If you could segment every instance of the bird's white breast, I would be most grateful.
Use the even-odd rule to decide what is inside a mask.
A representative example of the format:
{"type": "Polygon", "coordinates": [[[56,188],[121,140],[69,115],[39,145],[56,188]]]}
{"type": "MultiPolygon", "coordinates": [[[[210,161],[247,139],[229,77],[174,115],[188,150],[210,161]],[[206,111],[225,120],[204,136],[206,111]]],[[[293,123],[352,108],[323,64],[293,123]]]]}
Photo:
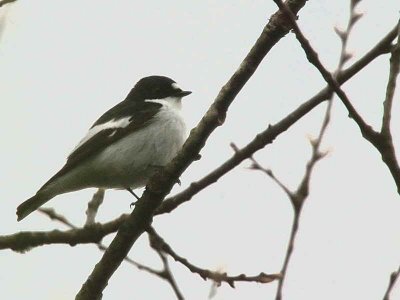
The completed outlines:
{"type": "Polygon", "coordinates": [[[145,100],[162,104],[160,111],[154,117],[150,125],[143,128],[121,139],[108,147],[95,158],[92,165],[94,168],[98,168],[99,179],[104,178],[108,184],[112,181],[115,188],[123,188],[130,187],[134,188],[142,186],[146,184],[149,176],[155,171],[157,167],[163,166],[173,159],[182,146],[186,138],[186,127],[180,109],[181,104],[179,98],[169,99],[145,100]]]}

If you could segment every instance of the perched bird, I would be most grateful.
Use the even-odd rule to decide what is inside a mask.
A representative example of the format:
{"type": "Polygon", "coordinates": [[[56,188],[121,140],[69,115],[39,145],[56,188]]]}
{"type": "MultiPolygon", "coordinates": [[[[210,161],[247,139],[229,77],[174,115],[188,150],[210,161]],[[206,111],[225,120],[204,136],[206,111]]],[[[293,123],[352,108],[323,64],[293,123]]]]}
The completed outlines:
{"type": "Polygon", "coordinates": [[[173,79],[162,76],[151,76],[140,79],[124,100],[106,112],[92,125],[87,134],[78,144],[69,156],[64,167],[44,184],[35,195],[18,206],[17,211],[18,222],[57,195],[92,187],[108,189],[126,189],[137,197],[131,190],[140,187],[145,186],[148,180],[157,169],[172,160],[182,146],[186,138],[186,126],[181,114],[181,99],[192,92],[182,90],[173,79]]]}

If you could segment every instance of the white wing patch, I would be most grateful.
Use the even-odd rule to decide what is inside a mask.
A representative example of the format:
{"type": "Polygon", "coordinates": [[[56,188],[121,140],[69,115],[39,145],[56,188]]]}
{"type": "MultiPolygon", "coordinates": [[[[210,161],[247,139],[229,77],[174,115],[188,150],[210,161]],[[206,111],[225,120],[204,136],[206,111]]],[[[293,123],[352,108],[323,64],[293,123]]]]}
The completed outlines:
{"type": "MultiPolygon", "coordinates": [[[[72,152],[73,152],[81,146],[95,135],[103,130],[115,128],[124,128],[128,126],[131,122],[130,120],[131,116],[123,118],[117,120],[113,119],[105,123],[97,125],[89,129],[88,133],[87,134],[78,144],[74,149],[72,152]]],[[[116,130],[114,130],[109,136],[109,137],[113,136],[116,132],[116,130]]]]}

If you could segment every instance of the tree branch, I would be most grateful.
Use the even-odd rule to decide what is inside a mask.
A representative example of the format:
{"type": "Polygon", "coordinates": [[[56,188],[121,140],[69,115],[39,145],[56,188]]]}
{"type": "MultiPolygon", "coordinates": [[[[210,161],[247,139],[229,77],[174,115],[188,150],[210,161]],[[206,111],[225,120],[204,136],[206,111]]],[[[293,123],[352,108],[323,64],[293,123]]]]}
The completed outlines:
{"type": "Polygon", "coordinates": [[[88,226],[94,224],[97,213],[100,206],[103,202],[105,193],[105,189],[98,189],[94,194],[92,198],[88,203],[88,207],[86,211],[86,216],[87,216],[85,224],[85,226],[88,226]]]}
{"type": "Polygon", "coordinates": [[[293,26],[293,30],[305,53],[309,62],[316,67],[322,76],[329,85],[338,96],[341,100],[347,109],[351,118],[356,122],[360,129],[364,137],[372,139],[377,138],[378,133],[373,130],[372,127],[367,124],[359,114],[352,104],[347,96],[341,88],[339,84],[328,70],[324,67],[320,61],[316,52],[311,46],[309,42],[305,37],[298,26],[296,20],[296,18],[292,11],[280,0],[273,0],[277,5],[285,14],[292,25],[293,26]]]}
{"type": "MultiPolygon", "coordinates": [[[[307,164],[305,173],[295,193],[288,193],[294,212],[293,221],[288,244],[281,272],[282,276],[278,283],[275,300],[281,300],[282,298],[283,287],[286,277],[289,264],[294,248],[295,241],[298,231],[300,218],[303,206],[309,194],[311,175],[316,163],[326,155],[320,151],[320,147],[330,121],[333,98],[333,93],[329,100],[323,121],[317,139],[311,141],[312,151],[312,155],[310,160],[307,164]]],[[[347,50],[346,48],[349,35],[355,23],[360,19],[361,15],[356,13],[355,8],[357,4],[360,0],[356,1],[351,1],[350,10],[350,17],[345,31],[339,31],[337,28],[336,31],[340,38],[342,44],[340,56],[336,74],[340,73],[345,63],[351,57],[347,54],[347,50]]],[[[336,81],[336,75],[334,80],[336,81]]]]}
{"type": "MultiPolygon", "coordinates": [[[[160,214],[169,213],[180,205],[190,200],[196,194],[217,181],[223,176],[237,166],[244,160],[274,141],[280,134],[284,132],[309,112],[321,103],[329,99],[332,94],[332,89],[327,86],[311,98],[302,104],[280,121],[274,125],[270,125],[267,129],[260,133],[246,146],[236,151],[233,156],[211,172],[198,181],[192,183],[188,188],[177,194],[165,200],[157,210],[155,214],[160,214]]],[[[396,37],[397,27],[395,27],[369,51],[361,58],[351,66],[338,74],[337,80],[341,85],[351,78],[360,71],[372,61],[378,57],[389,52],[391,43],[396,37]]]]}
{"type": "Polygon", "coordinates": [[[78,244],[93,243],[99,243],[103,237],[116,231],[117,231],[120,226],[126,219],[126,215],[123,215],[113,221],[102,224],[95,224],[83,228],[67,230],[65,231],[56,230],[45,232],[20,232],[12,235],[0,236],[0,250],[5,249],[10,249],[19,252],[24,252],[29,250],[34,247],[52,244],[69,244],[70,246],[74,246],[78,244]]]}
{"type": "Polygon", "coordinates": [[[73,224],[62,215],[58,214],[53,208],[46,208],[42,207],[37,210],[38,211],[42,213],[51,219],[51,220],[60,222],[61,223],[72,229],[78,229],[78,227],[73,224]]]}
{"type": "MultiPolygon", "coordinates": [[[[162,170],[157,173],[151,178],[143,195],[136,205],[134,210],[128,218],[121,226],[116,236],[98,264],[97,264],[87,280],[83,285],[76,297],[77,300],[87,299],[94,300],[101,299],[103,291],[112,275],[121,263],[137,239],[151,223],[153,214],[164,198],[170,191],[173,185],[186,168],[191,164],[204,146],[211,133],[219,126],[223,124],[228,109],[233,100],[256,70],[258,66],[269,51],[287,32],[290,28],[285,21],[282,14],[278,12],[273,15],[253,47],[250,51],[237,70],[221,90],[213,103],[198,125],[191,132],[190,136],[177,156],[162,170]]],[[[305,4],[306,0],[287,0],[288,5],[295,11],[299,11],[305,4]]]]}
{"type": "Polygon", "coordinates": [[[400,266],[397,270],[390,275],[389,283],[387,288],[385,292],[385,294],[383,300],[390,300],[390,294],[396,282],[400,276],[400,266]]]}
{"type": "MultiPolygon", "coordinates": [[[[278,136],[285,131],[298,120],[319,104],[327,99],[331,91],[328,86],[313,97],[301,105],[286,117],[260,134],[244,148],[240,149],[229,159],[219,167],[200,180],[196,182],[187,189],[180,193],[164,201],[164,202],[157,211],[157,215],[170,212],[181,204],[191,199],[191,197],[217,180],[221,177],[257,151],[273,141],[278,136]]],[[[83,236],[82,229],[77,229],[75,236],[72,231],[57,231],[56,235],[49,232],[34,232],[18,233],[6,236],[0,236],[0,249],[13,249],[17,251],[25,251],[33,247],[57,243],[78,244],[78,240],[71,240],[73,235],[74,237],[83,236]],[[26,237],[33,237],[32,241],[25,239],[21,245],[20,241],[21,233],[26,237]]],[[[397,25],[387,35],[359,60],[338,75],[338,82],[342,84],[356,74],[377,57],[388,52],[392,41],[396,38],[397,30],[397,25]]],[[[116,222],[121,225],[128,215],[123,215],[118,218],[105,224],[112,224],[116,222]]],[[[96,243],[96,238],[89,238],[84,243],[96,243]]],[[[104,235],[117,231],[119,225],[117,225],[104,235]]],[[[50,216],[48,209],[41,208],[41,211],[46,213],[50,216]]],[[[85,232],[90,232],[90,228],[85,228],[85,232]]]]}
{"type": "Polygon", "coordinates": [[[151,240],[152,247],[168,254],[176,261],[180,263],[190,270],[193,273],[197,274],[204,280],[210,279],[217,283],[225,282],[233,288],[235,287],[235,282],[241,281],[246,282],[269,283],[280,278],[282,276],[279,274],[266,274],[262,272],[255,276],[246,276],[245,274],[241,274],[236,276],[229,276],[225,273],[215,272],[205,269],[200,268],[196,266],[191,263],[185,258],[177,254],[152,227],[147,230],[151,240]]]}
{"type": "Polygon", "coordinates": [[[391,120],[391,114],[394,94],[396,86],[396,80],[398,76],[400,67],[400,21],[399,19],[398,34],[398,38],[397,42],[393,48],[391,57],[390,62],[390,66],[389,77],[386,90],[386,96],[383,105],[384,110],[382,124],[381,133],[384,135],[391,136],[390,124],[391,120]]]}
{"type": "MultiPolygon", "coordinates": [[[[273,0],[285,14],[292,24],[297,39],[300,43],[308,59],[319,71],[325,80],[338,96],[346,108],[350,116],[357,124],[364,138],[370,142],[380,153],[383,161],[387,166],[391,173],[397,187],[398,194],[400,194],[400,167],[397,161],[391,136],[385,135],[381,132],[377,132],[363,120],[351,103],[347,96],[340,87],[338,83],[332,75],[325,68],[319,60],[318,55],[304,36],[301,31],[296,22],[294,14],[291,11],[281,0],[273,0]]],[[[397,59],[393,59],[391,63],[396,64],[397,59]]],[[[396,74],[390,77],[397,78],[396,74]]],[[[399,54],[396,50],[395,54],[399,54]]],[[[383,128],[387,127],[385,124],[383,128]]]]}
{"type": "Polygon", "coordinates": [[[181,292],[178,287],[176,282],[169,265],[168,258],[164,252],[159,248],[157,246],[154,242],[153,236],[149,234],[149,238],[150,246],[154,249],[152,250],[156,251],[160,258],[162,262],[164,267],[162,271],[159,272],[159,276],[168,282],[172,288],[178,300],[183,300],[184,298],[181,292]]]}
{"type": "MultiPolygon", "coordinates": [[[[273,180],[286,194],[289,198],[292,198],[294,194],[286,185],[275,176],[271,169],[269,169],[265,168],[254,159],[253,156],[250,156],[249,159],[252,163],[249,169],[261,171],[273,180]]],[[[231,145],[236,152],[238,149],[235,144],[232,143],[231,145]]]]}
{"type": "MultiPolygon", "coordinates": [[[[311,158],[307,164],[304,175],[296,191],[287,193],[292,205],[294,213],[291,231],[284,261],[281,272],[282,277],[279,280],[276,295],[276,300],[281,300],[282,298],[283,285],[285,280],[287,271],[292,254],[293,253],[295,240],[298,232],[300,218],[303,206],[309,194],[311,175],[316,163],[326,155],[320,152],[320,146],[330,120],[330,115],[332,104],[332,100],[331,98],[328,104],[323,122],[317,139],[311,142],[312,150],[311,158]]],[[[285,186],[278,181],[277,182],[282,186],[285,186]]]]}
{"type": "MultiPolygon", "coordinates": [[[[135,267],[140,270],[145,271],[162,279],[167,281],[171,286],[178,299],[180,300],[184,299],[175,281],[171,271],[169,267],[168,261],[166,261],[160,252],[154,249],[160,256],[164,266],[164,270],[156,270],[148,266],[142,264],[134,260],[127,256],[126,256],[124,260],[135,267]]],[[[42,208],[38,209],[52,220],[57,221],[71,228],[78,228],[70,222],[63,216],[57,213],[56,213],[54,209],[49,209],[42,208]]],[[[107,248],[107,246],[98,241],[97,245],[99,249],[104,252],[107,248]]],[[[100,188],[94,195],[101,196],[100,188]]],[[[97,202],[97,200],[94,201],[97,202]]]]}

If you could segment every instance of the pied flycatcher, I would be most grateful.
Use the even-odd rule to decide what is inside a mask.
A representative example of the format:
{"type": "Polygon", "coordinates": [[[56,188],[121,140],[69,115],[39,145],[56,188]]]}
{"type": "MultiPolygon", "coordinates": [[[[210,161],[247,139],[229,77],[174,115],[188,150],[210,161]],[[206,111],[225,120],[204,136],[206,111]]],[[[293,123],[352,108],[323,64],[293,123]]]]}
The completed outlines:
{"type": "Polygon", "coordinates": [[[108,189],[126,189],[135,195],[131,189],[145,186],[148,180],[157,168],[165,165],[173,159],[182,146],[186,138],[186,127],[181,114],[181,99],[192,92],[182,90],[172,79],[162,76],[151,76],[140,79],[124,100],[106,112],[92,125],[87,134],[78,144],[69,156],[64,167],[44,184],[35,195],[18,206],[17,210],[18,222],[57,195],[92,187],[108,189]]]}

